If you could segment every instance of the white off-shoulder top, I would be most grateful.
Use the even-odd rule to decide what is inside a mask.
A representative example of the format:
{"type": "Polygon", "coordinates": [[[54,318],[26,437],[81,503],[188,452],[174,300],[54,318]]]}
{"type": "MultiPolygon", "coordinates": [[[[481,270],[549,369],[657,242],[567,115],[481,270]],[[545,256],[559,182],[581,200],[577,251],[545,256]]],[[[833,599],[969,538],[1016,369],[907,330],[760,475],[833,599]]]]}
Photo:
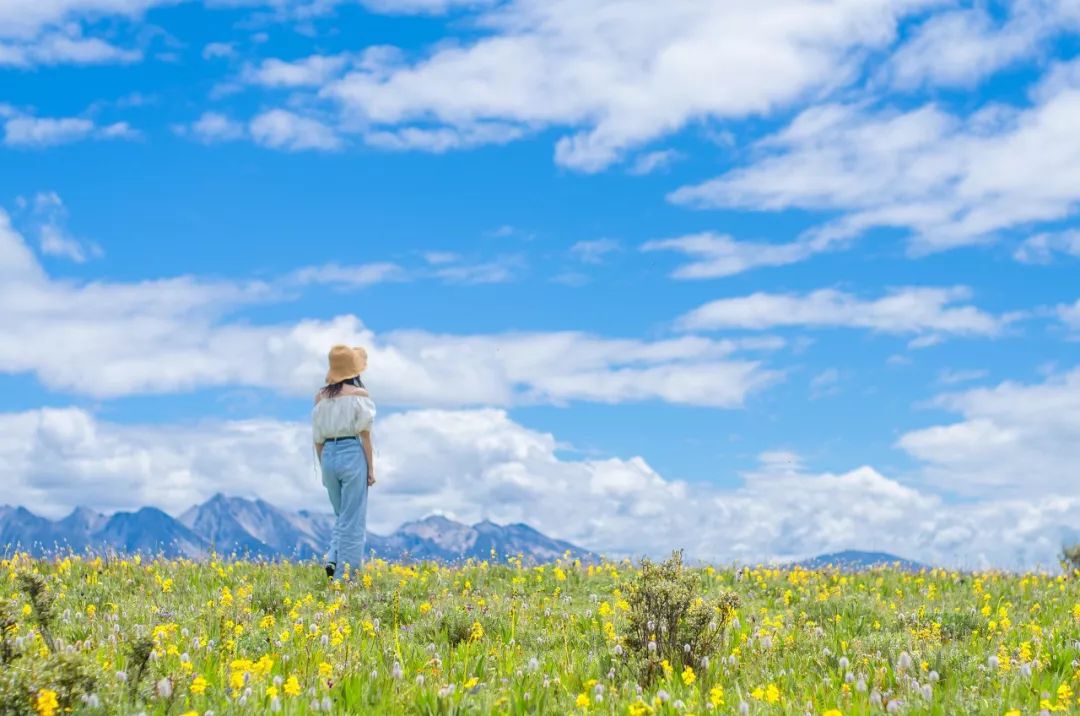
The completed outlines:
{"type": "Polygon", "coordinates": [[[376,412],[374,403],[369,396],[351,395],[340,395],[332,398],[324,398],[314,405],[312,412],[313,437],[315,443],[321,443],[330,438],[356,436],[361,432],[371,429],[376,412]]]}

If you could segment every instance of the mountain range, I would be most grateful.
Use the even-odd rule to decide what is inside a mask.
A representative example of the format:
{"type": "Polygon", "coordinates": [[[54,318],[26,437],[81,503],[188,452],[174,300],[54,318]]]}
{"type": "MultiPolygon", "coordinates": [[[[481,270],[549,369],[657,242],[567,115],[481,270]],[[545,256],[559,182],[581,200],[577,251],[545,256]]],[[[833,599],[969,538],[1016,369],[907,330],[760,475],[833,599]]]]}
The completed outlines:
{"type": "MultiPolygon", "coordinates": [[[[334,520],[332,514],[306,511],[289,512],[261,500],[251,500],[219,494],[175,517],[152,507],[106,515],[81,507],[59,520],[49,520],[21,507],[0,506],[0,553],[7,554],[21,549],[37,556],[65,551],[125,554],[160,554],[167,557],[203,558],[211,553],[269,559],[321,559],[329,540],[334,520]]],[[[597,561],[597,555],[564,541],[553,539],[524,524],[498,525],[488,520],[469,526],[438,515],[407,523],[388,536],[368,533],[367,550],[375,556],[394,561],[429,560],[448,562],[520,555],[529,563],[551,562],[567,553],[584,561],[597,561]]]]}
{"type": "MultiPolygon", "coordinates": [[[[81,506],[60,520],[49,520],[21,507],[0,506],[0,557],[21,549],[38,556],[67,551],[122,554],[160,554],[167,557],[201,558],[213,553],[260,559],[322,559],[335,520],[331,513],[284,510],[266,502],[219,494],[175,517],[153,507],[106,515],[81,506]]],[[[571,557],[594,563],[599,556],[567,542],[548,537],[526,524],[499,525],[489,521],[468,525],[437,515],[406,523],[388,536],[368,532],[367,549],[371,554],[392,561],[431,560],[449,563],[519,555],[531,563],[551,562],[569,552],[571,557]]],[[[885,553],[849,551],[809,558],[796,564],[809,569],[830,567],[853,571],[889,565],[909,572],[924,569],[924,565],[885,553]]]]}
{"type": "Polygon", "coordinates": [[[811,570],[818,570],[828,568],[834,568],[844,571],[860,571],[880,567],[894,568],[906,572],[919,572],[930,567],[914,561],[898,557],[889,553],[848,550],[840,552],[818,556],[798,562],[798,566],[811,570]]]}

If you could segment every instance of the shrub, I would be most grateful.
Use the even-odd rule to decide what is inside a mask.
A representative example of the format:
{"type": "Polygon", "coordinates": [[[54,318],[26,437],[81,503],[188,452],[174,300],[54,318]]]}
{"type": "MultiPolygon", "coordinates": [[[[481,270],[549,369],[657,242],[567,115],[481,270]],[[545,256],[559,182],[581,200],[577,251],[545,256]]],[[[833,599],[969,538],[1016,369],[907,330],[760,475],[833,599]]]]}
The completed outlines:
{"type": "Polygon", "coordinates": [[[35,572],[24,572],[18,575],[19,585],[29,600],[33,618],[38,627],[42,637],[50,651],[56,652],[56,645],[52,633],[52,628],[56,618],[54,597],[48,589],[45,579],[39,574],[35,572]]]}
{"type": "Polygon", "coordinates": [[[452,648],[470,639],[473,622],[464,610],[455,609],[444,615],[439,621],[439,631],[444,635],[447,642],[452,648]]]}
{"type": "Polygon", "coordinates": [[[42,684],[48,685],[54,696],[60,709],[68,713],[80,705],[82,698],[93,692],[96,680],[84,655],[58,651],[53,631],[57,618],[54,598],[42,576],[36,573],[27,572],[19,574],[17,582],[29,601],[32,619],[48,649],[45,654],[33,654],[25,643],[21,648],[12,636],[17,628],[17,621],[11,603],[0,604],[0,682],[0,714],[35,714],[35,701],[42,684]]]}
{"type": "Polygon", "coordinates": [[[698,573],[684,569],[681,551],[677,551],[668,559],[658,564],[644,558],[628,590],[627,601],[630,607],[627,645],[631,653],[641,660],[645,679],[649,682],[659,674],[662,661],[666,660],[671,667],[698,666],[702,657],[715,653],[719,648],[725,628],[732,618],[739,604],[737,595],[725,592],[708,600],[701,596],[701,585],[698,573]]]}

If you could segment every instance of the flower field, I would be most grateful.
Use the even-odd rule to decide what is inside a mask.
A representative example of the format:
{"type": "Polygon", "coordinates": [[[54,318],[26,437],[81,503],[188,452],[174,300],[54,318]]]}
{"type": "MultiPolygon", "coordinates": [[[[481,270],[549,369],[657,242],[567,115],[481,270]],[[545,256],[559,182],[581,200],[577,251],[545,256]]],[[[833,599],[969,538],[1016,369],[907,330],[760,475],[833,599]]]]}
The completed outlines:
{"type": "Polygon", "coordinates": [[[350,713],[767,714],[997,714],[1080,713],[1080,579],[1048,575],[965,574],[941,571],[912,574],[883,570],[854,574],[761,568],[741,571],[684,568],[678,563],[526,566],[515,560],[459,566],[369,564],[349,581],[328,582],[317,565],[71,558],[43,562],[20,556],[1,562],[0,714],[121,713],[174,714],[350,713]]]}

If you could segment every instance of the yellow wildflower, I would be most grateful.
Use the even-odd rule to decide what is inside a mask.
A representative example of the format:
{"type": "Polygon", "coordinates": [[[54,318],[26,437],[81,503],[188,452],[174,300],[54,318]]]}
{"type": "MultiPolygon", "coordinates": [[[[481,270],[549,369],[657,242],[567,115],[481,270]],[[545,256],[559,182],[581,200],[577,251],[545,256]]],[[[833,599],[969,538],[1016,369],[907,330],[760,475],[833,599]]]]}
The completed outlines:
{"type": "Polygon", "coordinates": [[[587,694],[583,692],[578,695],[576,699],[576,705],[580,708],[585,709],[589,706],[590,702],[589,698],[587,694]]]}
{"type": "Polygon", "coordinates": [[[696,676],[691,666],[687,665],[684,669],[681,675],[681,678],[685,686],[689,686],[693,684],[696,680],[696,676]]]}
{"type": "Polygon", "coordinates": [[[38,716],[53,716],[59,708],[59,705],[56,692],[48,689],[43,689],[38,691],[37,695],[34,702],[34,706],[38,716]]]}
{"type": "Polygon", "coordinates": [[[284,684],[283,690],[286,695],[293,697],[298,696],[301,692],[301,687],[298,680],[294,674],[288,678],[284,684]]]}
{"type": "Polygon", "coordinates": [[[200,695],[206,691],[208,683],[202,675],[197,675],[193,680],[190,686],[190,689],[193,694],[200,695]]]}

